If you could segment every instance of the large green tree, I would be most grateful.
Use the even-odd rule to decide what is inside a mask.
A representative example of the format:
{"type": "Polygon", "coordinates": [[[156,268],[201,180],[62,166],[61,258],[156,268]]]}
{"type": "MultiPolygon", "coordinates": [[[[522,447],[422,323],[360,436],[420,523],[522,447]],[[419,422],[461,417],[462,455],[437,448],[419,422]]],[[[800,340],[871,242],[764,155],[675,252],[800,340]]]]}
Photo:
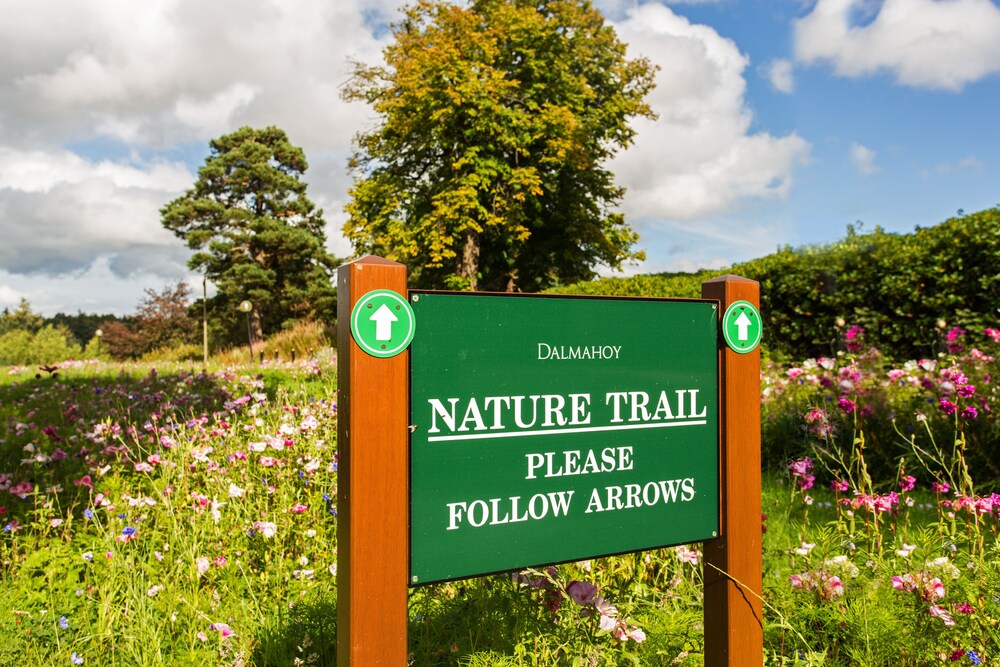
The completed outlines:
{"type": "Polygon", "coordinates": [[[335,291],[331,277],[338,261],[326,251],[323,215],[306,196],[306,183],[301,179],[308,166],[303,150],[291,144],[283,131],[274,127],[260,129],[244,128],[210,142],[210,153],[193,188],[161,209],[162,223],[195,250],[188,267],[202,273],[217,286],[217,294],[208,300],[210,320],[238,340],[242,318],[237,306],[244,300],[252,301],[254,327],[260,335],[269,335],[298,319],[313,318],[328,320],[335,316],[335,291]]]}
{"type": "Polygon", "coordinates": [[[532,291],[591,278],[599,263],[616,268],[643,255],[632,248],[638,237],[615,208],[623,194],[606,165],[609,158],[634,139],[630,118],[653,115],[644,98],[653,85],[654,67],[645,59],[626,59],[625,46],[588,0],[472,0],[466,5],[437,0],[417,0],[393,28],[394,39],[384,51],[384,66],[356,65],[353,78],[344,90],[344,99],[369,103],[378,114],[378,125],[358,135],[351,165],[355,178],[344,231],[358,252],[376,253],[408,264],[414,285],[468,289],[532,291]]]}

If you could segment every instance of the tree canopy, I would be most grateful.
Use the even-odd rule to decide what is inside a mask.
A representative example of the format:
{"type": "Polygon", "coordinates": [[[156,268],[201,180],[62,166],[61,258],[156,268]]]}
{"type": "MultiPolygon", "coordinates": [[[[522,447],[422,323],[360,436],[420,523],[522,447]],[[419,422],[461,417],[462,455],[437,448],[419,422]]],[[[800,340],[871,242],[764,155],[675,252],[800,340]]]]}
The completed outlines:
{"type": "Polygon", "coordinates": [[[620,269],[623,262],[644,257],[632,248],[638,237],[615,208],[623,194],[605,163],[634,139],[630,118],[653,115],[644,98],[653,85],[654,67],[645,59],[626,59],[624,45],[588,0],[473,0],[466,5],[437,0],[417,0],[393,28],[393,41],[384,51],[385,66],[356,65],[353,79],[344,89],[344,99],[369,103],[381,119],[376,127],[357,136],[351,166],[355,176],[344,232],[358,251],[379,254],[408,264],[412,284],[425,287],[536,291],[556,284],[591,279],[598,264],[620,269]]]}
{"type": "Polygon", "coordinates": [[[193,188],[161,209],[162,223],[195,250],[188,267],[203,273],[217,287],[217,294],[208,300],[211,321],[228,331],[234,339],[239,335],[240,314],[236,307],[244,300],[251,300],[257,334],[268,335],[301,318],[332,319],[335,315],[335,291],[331,276],[338,261],[325,250],[325,223],[320,212],[306,196],[306,184],[301,179],[308,166],[303,151],[290,143],[285,133],[276,127],[257,129],[245,127],[210,142],[211,151],[193,188]]]}

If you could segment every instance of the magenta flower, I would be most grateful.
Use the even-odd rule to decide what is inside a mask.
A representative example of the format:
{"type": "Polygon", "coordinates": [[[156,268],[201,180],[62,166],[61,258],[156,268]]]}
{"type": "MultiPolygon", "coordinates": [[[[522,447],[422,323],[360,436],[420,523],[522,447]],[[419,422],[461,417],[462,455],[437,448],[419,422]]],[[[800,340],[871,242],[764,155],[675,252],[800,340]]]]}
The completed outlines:
{"type": "Polygon", "coordinates": [[[970,405],[963,408],[961,413],[962,417],[966,419],[973,419],[977,418],[978,414],[976,407],[970,405]]]}
{"type": "Polygon", "coordinates": [[[841,409],[847,414],[851,414],[855,412],[857,408],[857,404],[853,401],[849,399],[845,396],[840,396],[838,400],[838,404],[841,409]]]}
{"type": "Polygon", "coordinates": [[[950,488],[950,484],[947,482],[936,482],[936,481],[931,484],[931,488],[933,492],[941,494],[945,494],[949,492],[950,488]]]}
{"type": "Polygon", "coordinates": [[[811,458],[807,457],[800,460],[793,461],[788,465],[788,469],[794,477],[801,477],[811,472],[813,465],[811,458]]]}
{"type": "Polygon", "coordinates": [[[943,397],[939,399],[939,407],[945,414],[949,416],[953,415],[956,411],[958,407],[955,403],[943,397]]]}
{"type": "Polygon", "coordinates": [[[972,614],[975,612],[975,608],[967,601],[964,601],[960,603],[955,605],[955,611],[959,613],[966,614],[972,614]]]}
{"type": "Polygon", "coordinates": [[[289,508],[289,513],[296,514],[300,514],[306,512],[308,508],[304,504],[298,503],[289,508]]]}
{"type": "Polygon", "coordinates": [[[835,480],[831,482],[831,489],[836,492],[845,492],[849,490],[849,483],[846,481],[835,480]]]}
{"type": "Polygon", "coordinates": [[[210,625],[210,629],[219,632],[222,637],[225,638],[232,636],[235,636],[235,632],[233,630],[228,624],[224,623],[214,623],[210,625]]]}
{"type": "Polygon", "coordinates": [[[916,478],[910,475],[906,475],[900,480],[899,485],[904,493],[912,490],[915,488],[916,478]]]}

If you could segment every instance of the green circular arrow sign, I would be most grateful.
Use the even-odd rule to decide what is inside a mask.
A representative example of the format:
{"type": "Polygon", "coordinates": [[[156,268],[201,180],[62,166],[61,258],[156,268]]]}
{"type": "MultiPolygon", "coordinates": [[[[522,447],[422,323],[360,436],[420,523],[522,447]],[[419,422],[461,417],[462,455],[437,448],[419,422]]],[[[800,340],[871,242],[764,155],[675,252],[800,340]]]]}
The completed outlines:
{"type": "Polygon", "coordinates": [[[412,340],[415,330],[415,320],[413,311],[405,298],[392,290],[374,290],[363,295],[355,305],[351,314],[351,331],[355,341],[361,349],[372,356],[385,358],[394,356],[405,350],[412,340]]]}
{"type": "Polygon", "coordinates": [[[723,316],[722,326],[723,336],[729,348],[740,354],[748,353],[756,349],[762,338],[762,321],[760,313],[754,305],[746,301],[734,301],[726,310],[723,316]]]}

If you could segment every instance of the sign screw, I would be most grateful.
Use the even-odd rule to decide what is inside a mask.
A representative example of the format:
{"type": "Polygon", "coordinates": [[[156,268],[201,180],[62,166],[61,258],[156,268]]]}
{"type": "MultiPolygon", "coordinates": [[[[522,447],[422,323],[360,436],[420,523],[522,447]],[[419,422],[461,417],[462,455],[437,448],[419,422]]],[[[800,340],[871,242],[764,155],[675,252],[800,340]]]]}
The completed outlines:
{"type": "Polygon", "coordinates": [[[412,576],[411,580],[413,584],[418,582],[418,576],[412,576]]]}
{"type": "MultiPolygon", "coordinates": [[[[413,295],[412,299],[414,302],[418,302],[419,300],[419,295],[413,295]]],[[[1000,310],[999,308],[998,310],[1000,310]]]]}

